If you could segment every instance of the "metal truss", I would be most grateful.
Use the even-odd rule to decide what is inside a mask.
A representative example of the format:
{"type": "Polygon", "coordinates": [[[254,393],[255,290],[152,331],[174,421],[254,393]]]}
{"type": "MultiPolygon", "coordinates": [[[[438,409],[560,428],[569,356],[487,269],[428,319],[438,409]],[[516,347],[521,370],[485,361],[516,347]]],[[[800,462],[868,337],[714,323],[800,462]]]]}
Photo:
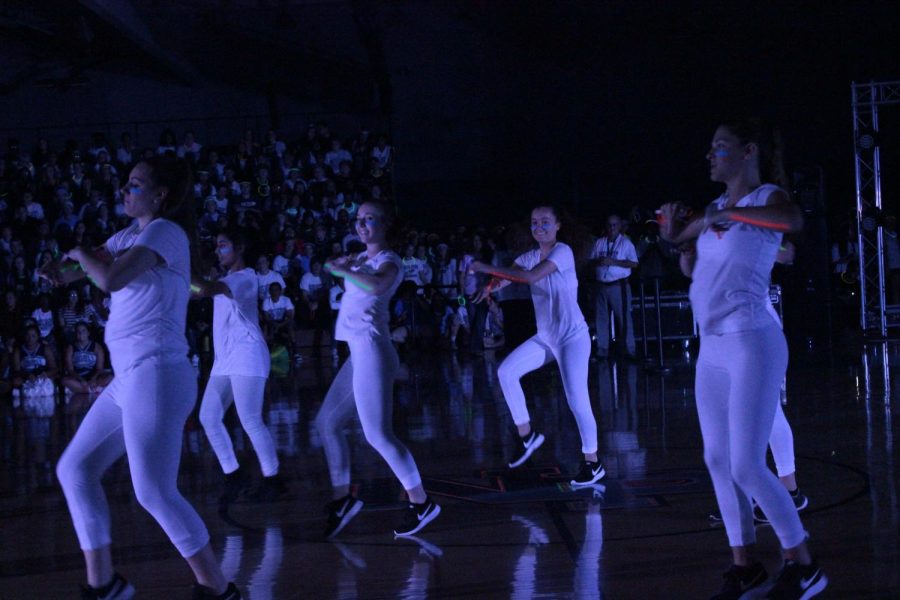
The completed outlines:
{"type": "MultiPolygon", "coordinates": [[[[887,306],[885,288],[884,233],[880,216],[882,207],[879,128],[878,113],[880,107],[893,104],[900,104],[900,81],[888,82],[852,83],[852,102],[856,189],[856,203],[860,296],[860,324],[864,331],[878,331],[882,337],[887,335],[889,309],[900,308],[887,306]]],[[[900,322],[889,325],[900,326],[900,322]]]]}

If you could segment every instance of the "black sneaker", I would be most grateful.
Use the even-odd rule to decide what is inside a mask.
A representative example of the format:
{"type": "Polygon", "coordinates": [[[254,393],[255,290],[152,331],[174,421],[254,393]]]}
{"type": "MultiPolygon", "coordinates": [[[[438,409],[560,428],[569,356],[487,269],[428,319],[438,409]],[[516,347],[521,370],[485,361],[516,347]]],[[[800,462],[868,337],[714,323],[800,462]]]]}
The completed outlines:
{"type": "Polygon", "coordinates": [[[719,592],[710,599],[712,600],[740,600],[750,591],[758,588],[766,583],[768,575],[764,567],[759,562],[752,565],[746,566],[732,565],[729,570],[723,574],[724,582],[723,586],[719,592]]]}
{"type": "MultiPolygon", "coordinates": [[[[796,509],[799,513],[808,506],[808,497],[801,493],[800,494],[799,487],[793,491],[789,492],[796,509]]],[[[753,513],[755,523],[760,524],[766,524],[770,522],[762,510],[754,501],[753,513]]]]}
{"type": "Polygon", "coordinates": [[[217,595],[209,588],[198,583],[194,584],[192,600],[239,600],[243,597],[234,583],[230,582],[225,592],[221,594],[217,595]]]}
{"type": "Polygon", "coordinates": [[[253,496],[254,500],[260,502],[273,502],[285,496],[289,491],[284,481],[279,474],[267,477],[263,477],[259,487],[253,496]]]}
{"type": "Polygon", "coordinates": [[[224,489],[219,499],[220,505],[227,505],[235,502],[238,498],[244,489],[248,486],[248,482],[246,474],[241,468],[231,473],[225,475],[224,489]]]}
{"type": "Polygon", "coordinates": [[[508,465],[511,468],[515,468],[521,466],[545,441],[545,437],[540,433],[534,430],[532,430],[530,434],[525,438],[522,439],[523,447],[522,454],[508,465]]]}
{"type": "Polygon", "coordinates": [[[348,495],[340,499],[332,501],[326,505],[327,521],[324,536],[329,539],[337,535],[359,512],[363,506],[363,502],[355,498],[348,494],[348,495]]]}
{"type": "Polygon", "coordinates": [[[607,474],[599,461],[593,462],[589,461],[585,461],[577,475],[570,482],[571,487],[583,487],[593,485],[607,474]]]}
{"type": "Polygon", "coordinates": [[[806,600],[820,594],[827,586],[828,580],[814,559],[810,565],[803,565],[791,560],[786,560],[782,569],[776,578],[773,586],[765,597],[770,600],[806,600]]]}
{"type": "Polygon", "coordinates": [[[120,574],[115,573],[112,582],[101,588],[93,588],[89,586],[82,586],[81,591],[81,596],[82,600],[131,600],[135,594],[135,590],[132,585],[125,580],[120,574]]]}
{"type": "Polygon", "coordinates": [[[400,537],[404,537],[413,535],[422,529],[439,515],[441,510],[439,505],[435,504],[429,496],[424,503],[420,504],[410,503],[408,508],[404,515],[400,525],[394,531],[395,536],[400,537]]]}

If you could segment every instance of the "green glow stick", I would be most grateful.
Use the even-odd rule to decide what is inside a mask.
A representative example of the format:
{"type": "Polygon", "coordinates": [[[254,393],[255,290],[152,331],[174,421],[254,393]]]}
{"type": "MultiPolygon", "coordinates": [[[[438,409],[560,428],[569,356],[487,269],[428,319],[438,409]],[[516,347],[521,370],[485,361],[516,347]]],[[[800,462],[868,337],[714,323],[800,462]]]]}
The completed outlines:
{"type": "Polygon", "coordinates": [[[194,284],[191,284],[190,287],[190,291],[195,293],[198,294],[201,292],[201,288],[198,286],[194,284]]]}
{"type": "Polygon", "coordinates": [[[354,277],[348,274],[342,274],[333,269],[329,269],[329,273],[337,277],[342,277],[365,291],[372,291],[373,287],[360,281],[354,277]]]}
{"type": "Polygon", "coordinates": [[[60,267],[60,272],[65,272],[83,270],[83,268],[81,264],[76,262],[77,263],[75,263],[71,265],[60,267]]]}

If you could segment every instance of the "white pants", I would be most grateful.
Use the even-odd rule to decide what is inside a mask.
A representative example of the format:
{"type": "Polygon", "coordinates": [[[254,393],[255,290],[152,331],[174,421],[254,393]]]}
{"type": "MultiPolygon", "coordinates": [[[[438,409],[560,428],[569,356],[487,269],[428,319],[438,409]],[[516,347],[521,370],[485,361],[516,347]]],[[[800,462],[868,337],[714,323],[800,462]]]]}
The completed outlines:
{"type": "Polygon", "coordinates": [[[522,425],[529,423],[530,418],[520,380],[525,375],[555,360],[559,367],[568,404],[575,418],[582,441],[582,453],[589,454],[597,451],[597,426],[591,407],[587,380],[590,351],[590,337],[586,330],[560,346],[551,346],[536,335],[526,341],[510,353],[498,367],[498,376],[503,393],[515,424],[522,425]]]}
{"type": "Polygon", "coordinates": [[[234,472],[239,468],[230,436],[223,422],[224,415],[230,405],[234,402],[242,426],[248,435],[257,454],[261,467],[262,474],[267,477],[277,474],[279,469],[279,461],[272,436],[263,419],[263,406],[266,378],[262,377],[231,375],[233,376],[210,376],[200,408],[199,417],[206,434],[223,470],[227,474],[234,472]]]}
{"type": "Polygon", "coordinates": [[[196,373],[186,358],[175,363],[149,358],[113,379],[96,400],[58,462],[57,475],[65,495],[81,548],[85,550],[96,550],[111,544],[109,507],[101,484],[101,476],[117,459],[127,454],[136,499],[158,522],[183,557],[193,556],[209,543],[209,535],[201,518],[176,488],[184,424],[196,401],[196,373]]]}
{"type": "Polygon", "coordinates": [[[773,430],[774,418],[779,405],[780,387],[787,368],[787,346],[782,331],[774,322],[770,327],[731,334],[702,336],[696,374],[696,402],[704,446],[704,457],[711,477],[731,547],[755,543],[755,533],[750,497],[754,498],[769,519],[783,548],[792,548],[803,542],[807,536],[788,492],[766,465],[766,447],[773,430]]]}
{"type": "Polygon", "coordinates": [[[776,411],[772,430],[769,440],[769,447],[772,453],[778,476],[783,477],[793,474],[795,470],[794,444],[792,430],[784,414],[781,404],[779,395],[779,400],[776,411]]]}
{"type": "Polygon", "coordinates": [[[316,417],[316,424],[324,448],[333,487],[350,485],[350,450],[343,429],[356,410],[366,439],[385,460],[405,489],[409,490],[421,484],[421,477],[411,453],[394,434],[392,424],[394,378],[399,366],[399,359],[389,338],[385,336],[374,339],[365,338],[349,341],[350,356],[336,376],[316,417]]]}

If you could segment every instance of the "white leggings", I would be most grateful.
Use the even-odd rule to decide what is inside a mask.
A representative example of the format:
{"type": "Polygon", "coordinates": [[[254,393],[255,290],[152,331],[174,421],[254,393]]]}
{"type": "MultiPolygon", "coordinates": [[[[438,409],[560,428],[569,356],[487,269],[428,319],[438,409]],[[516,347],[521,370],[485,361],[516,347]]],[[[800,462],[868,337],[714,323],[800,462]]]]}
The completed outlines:
{"type": "Polygon", "coordinates": [[[206,527],[194,509],[178,491],[177,482],[184,424],[196,401],[196,373],[186,358],[174,364],[151,357],[114,378],[93,404],[57,464],[57,475],[64,491],[81,549],[96,550],[111,544],[109,507],[101,484],[102,474],[120,457],[127,455],[136,499],[158,522],[183,557],[193,556],[208,544],[209,536],[206,527]]]}
{"type": "Polygon", "coordinates": [[[769,440],[769,447],[772,453],[778,476],[783,477],[793,474],[795,470],[794,443],[792,431],[783,411],[780,400],[778,401],[772,430],[769,440]]]}
{"type": "Polygon", "coordinates": [[[591,348],[589,335],[586,331],[560,346],[553,346],[546,343],[537,335],[527,340],[508,355],[498,368],[498,376],[503,393],[515,424],[522,425],[529,423],[530,419],[523,390],[519,381],[524,375],[556,360],[560,370],[564,389],[569,406],[575,418],[582,441],[582,452],[586,454],[597,452],[597,426],[591,407],[587,381],[589,357],[591,348]]]}
{"type": "Polygon", "coordinates": [[[704,446],[704,457],[711,476],[717,499],[731,546],[745,546],[756,542],[750,497],[754,498],[769,519],[783,548],[792,548],[803,542],[807,536],[788,492],[766,465],[766,447],[772,432],[780,395],[780,386],[785,374],[788,360],[785,338],[779,327],[773,323],[770,327],[730,334],[702,336],[696,375],[696,402],[704,446]]]}
{"type": "Polygon", "coordinates": [[[234,452],[232,441],[223,422],[224,415],[230,405],[234,401],[241,424],[248,435],[257,454],[261,467],[262,474],[267,477],[277,474],[279,469],[279,462],[273,439],[262,416],[266,377],[232,375],[230,376],[210,376],[200,408],[199,417],[207,436],[224,472],[228,474],[237,470],[239,465],[234,452]]]}
{"type": "Polygon", "coordinates": [[[350,449],[343,429],[356,410],[366,439],[385,460],[405,489],[409,490],[421,484],[421,477],[411,453],[394,434],[392,424],[394,376],[399,367],[399,360],[390,339],[385,336],[372,339],[366,338],[349,341],[350,356],[336,376],[316,417],[316,423],[323,445],[333,486],[338,487],[350,484],[350,449]]]}

